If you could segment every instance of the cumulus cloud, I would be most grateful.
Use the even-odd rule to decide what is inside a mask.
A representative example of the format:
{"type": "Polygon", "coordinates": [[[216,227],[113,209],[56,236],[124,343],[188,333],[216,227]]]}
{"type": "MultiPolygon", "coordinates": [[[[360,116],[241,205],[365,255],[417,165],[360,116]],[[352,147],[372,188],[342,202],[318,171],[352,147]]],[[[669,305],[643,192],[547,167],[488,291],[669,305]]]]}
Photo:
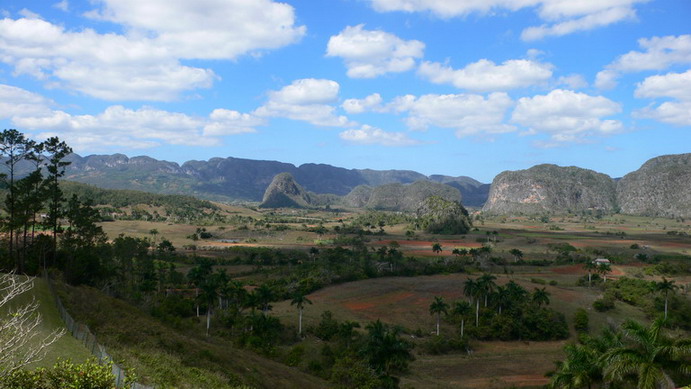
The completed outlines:
{"type": "Polygon", "coordinates": [[[10,119],[15,117],[34,116],[48,115],[51,111],[50,107],[55,104],[50,100],[39,95],[13,86],[0,84],[0,119],[10,119]]]}
{"type": "Polygon", "coordinates": [[[216,109],[207,117],[199,117],[147,107],[132,109],[117,105],[108,107],[100,113],[93,115],[76,115],[53,108],[53,102],[41,96],[13,86],[0,85],[0,119],[10,119],[13,125],[24,130],[36,133],[41,137],[57,135],[66,140],[77,150],[93,151],[113,146],[121,146],[133,148],[147,148],[163,144],[207,146],[220,144],[219,136],[253,132],[254,128],[265,124],[264,120],[255,116],[225,109],[216,109]]]}
{"type": "Polygon", "coordinates": [[[344,131],[339,134],[340,138],[348,142],[356,144],[369,145],[396,146],[408,146],[420,144],[422,142],[409,138],[406,133],[398,132],[387,132],[381,129],[367,125],[363,125],[360,129],[352,129],[344,131]]]}
{"type": "Polygon", "coordinates": [[[509,60],[500,65],[486,59],[482,59],[461,69],[455,70],[439,63],[427,62],[422,63],[417,73],[434,83],[441,84],[446,83],[451,84],[458,88],[476,91],[502,91],[536,85],[546,82],[552,75],[552,65],[529,60],[509,60]]]}
{"type": "Polygon", "coordinates": [[[254,115],[261,117],[281,117],[308,122],[317,126],[324,126],[345,127],[354,125],[346,117],[337,115],[335,106],[330,104],[337,102],[340,85],[336,82],[331,80],[310,78],[297,80],[277,91],[272,91],[268,93],[269,98],[266,104],[254,111],[254,115]]]}
{"type": "Polygon", "coordinates": [[[564,85],[571,89],[579,89],[587,87],[588,83],[582,75],[578,74],[570,74],[570,75],[559,77],[558,82],[559,85],[564,85]]]}
{"type": "MultiPolygon", "coordinates": [[[[36,17],[31,16],[15,20],[8,18],[0,20],[0,61],[13,66],[15,75],[28,75],[45,81],[48,86],[78,91],[86,95],[106,100],[137,100],[168,101],[176,99],[182,92],[211,87],[217,77],[212,70],[180,64],[182,59],[234,59],[243,54],[280,47],[297,41],[305,33],[305,28],[294,25],[293,7],[268,0],[246,1],[235,0],[227,1],[170,2],[165,0],[139,1],[103,0],[101,8],[88,14],[92,17],[120,24],[125,27],[126,34],[107,33],[102,34],[90,29],[71,31],[36,17]]],[[[67,6],[67,2],[61,2],[59,7],[67,6]]]]}
{"type": "Polygon", "coordinates": [[[341,57],[344,61],[347,68],[347,75],[352,78],[373,78],[388,73],[406,72],[415,66],[416,58],[422,58],[425,46],[422,42],[415,40],[403,40],[395,35],[379,30],[365,30],[361,24],[356,26],[348,26],[337,35],[331,37],[328,42],[326,56],[341,57]]]}
{"type": "Polygon", "coordinates": [[[401,11],[406,12],[429,12],[441,18],[461,17],[472,13],[489,14],[505,10],[514,11],[529,7],[536,9],[539,17],[547,23],[542,25],[530,27],[523,31],[522,36],[523,40],[532,40],[539,39],[549,36],[560,36],[579,31],[589,30],[625,20],[635,18],[635,12],[634,5],[648,0],[612,0],[590,1],[540,0],[495,0],[473,1],[419,0],[370,0],[374,9],[381,12],[401,11]]]}
{"type": "Polygon", "coordinates": [[[616,81],[621,73],[627,73],[651,70],[663,70],[673,65],[686,64],[691,63],[691,35],[686,35],[643,38],[638,41],[641,51],[632,51],[620,56],[603,70],[597,74],[596,83],[597,87],[603,89],[610,89],[617,85],[616,81]]]}
{"type": "Polygon", "coordinates": [[[620,104],[601,96],[593,96],[568,90],[556,89],[545,95],[520,98],[510,120],[528,128],[529,133],[545,133],[550,134],[552,140],[560,142],[581,142],[594,135],[606,135],[622,131],[621,121],[602,118],[622,112],[620,104]]]}
{"type": "Polygon", "coordinates": [[[506,112],[514,103],[505,92],[495,92],[486,97],[472,94],[458,94],[442,95],[430,94],[417,97],[410,95],[398,97],[388,105],[388,109],[407,114],[405,121],[409,128],[416,130],[426,130],[431,126],[454,129],[457,137],[472,135],[479,135],[496,134],[510,132],[515,130],[514,126],[502,123],[506,112]]]}
{"type": "Polygon", "coordinates": [[[382,99],[381,94],[375,93],[368,96],[363,99],[346,99],[341,106],[347,113],[352,114],[357,114],[372,111],[380,112],[384,110],[384,108],[382,105],[382,99]]]}
{"type": "Polygon", "coordinates": [[[657,75],[646,78],[643,82],[639,83],[635,92],[635,96],[641,98],[672,98],[678,100],[665,102],[657,106],[653,105],[641,110],[634,112],[636,117],[651,118],[662,122],[680,126],[687,126],[691,125],[691,69],[683,73],[670,73],[663,75],[657,75]]]}

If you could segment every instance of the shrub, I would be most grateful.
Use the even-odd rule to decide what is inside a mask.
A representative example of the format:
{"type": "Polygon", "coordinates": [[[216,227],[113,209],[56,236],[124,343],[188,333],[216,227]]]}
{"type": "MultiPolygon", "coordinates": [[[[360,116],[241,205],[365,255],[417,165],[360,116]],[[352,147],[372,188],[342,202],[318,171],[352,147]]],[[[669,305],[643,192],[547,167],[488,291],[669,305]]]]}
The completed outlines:
{"type": "Polygon", "coordinates": [[[573,322],[574,320],[574,326],[577,332],[582,333],[587,333],[589,330],[589,317],[587,312],[584,308],[580,308],[575,311],[573,322]]]}
{"type": "Polygon", "coordinates": [[[597,300],[593,302],[593,308],[599,312],[604,312],[612,309],[615,307],[614,303],[614,299],[612,296],[606,295],[604,297],[597,300]]]}
{"type": "Polygon", "coordinates": [[[0,387],[4,388],[21,389],[52,389],[75,388],[104,389],[115,389],[115,378],[111,371],[112,367],[110,364],[101,365],[97,363],[95,359],[91,359],[81,364],[74,364],[69,361],[59,361],[51,369],[39,368],[31,371],[23,370],[19,370],[8,376],[3,378],[0,382],[0,387]]]}
{"type": "Polygon", "coordinates": [[[421,344],[422,351],[427,354],[436,355],[446,354],[453,351],[465,351],[468,345],[466,340],[459,337],[431,336],[421,344]]]}

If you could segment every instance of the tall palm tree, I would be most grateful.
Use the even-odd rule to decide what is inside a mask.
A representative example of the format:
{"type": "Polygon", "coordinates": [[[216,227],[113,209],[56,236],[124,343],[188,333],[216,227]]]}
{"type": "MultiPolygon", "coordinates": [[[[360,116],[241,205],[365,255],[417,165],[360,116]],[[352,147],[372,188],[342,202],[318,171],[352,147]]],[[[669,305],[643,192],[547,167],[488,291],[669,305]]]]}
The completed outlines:
{"type": "Polygon", "coordinates": [[[624,323],[621,328],[623,335],[624,345],[610,350],[602,356],[605,367],[604,374],[606,380],[628,382],[634,377],[633,382],[637,389],[676,388],[669,373],[677,373],[686,377],[691,376],[691,369],[689,362],[691,355],[691,338],[674,339],[664,334],[662,330],[665,319],[659,318],[648,327],[631,320],[624,323]]]}
{"type": "Polygon", "coordinates": [[[495,300],[498,307],[498,314],[500,314],[501,316],[503,306],[508,302],[511,296],[510,295],[510,291],[504,286],[497,286],[496,291],[493,295],[495,300]]]}
{"type": "Polygon", "coordinates": [[[597,272],[603,276],[603,279],[605,283],[607,279],[607,274],[611,272],[612,271],[611,266],[611,265],[607,263],[602,263],[597,266],[597,272]]]}
{"type": "Polygon", "coordinates": [[[291,302],[291,305],[296,305],[299,315],[299,332],[298,330],[299,335],[302,335],[302,322],[303,308],[305,304],[312,304],[312,301],[308,299],[304,293],[299,290],[294,296],[291,302]]]}
{"type": "Polygon", "coordinates": [[[429,310],[431,315],[436,315],[436,335],[439,336],[440,332],[440,318],[442,313],[447,314],[448,312],[449,305],[444,301],[442,297],[435,296],[433,301],[430,305],[429,310]]]}
{"type": "Polygon", "coordinates": [[[479,324],[479,305],[480,297],[482,290],[479,285],[478,281],[469,278],[465,281],[464,288],[464,294],[470,298],[471,304],[475,299],[476,307],[476,318],[475,323],[476,321],[476,328],[479,324]]]}
{"type": "Polygon", "coordinates": [[[598,265],[594,262],[589,260],[584,264],[584,268],[588,273],[588,286],[591,287],[592,276],[592,272],[598,270],[598,265]]]}
{"type": "Polygon", "coordinates": [[[452,310],[452,314],[456,317],[460,319],[460,336],[463,337],[464,335],[464,325],[465,319],[468,314],[472,312],[472,307],[468,302],[464,301],[457,301],[454,305],[452,310]]]}
{"type": "Polygon", "coordinates": [[[546,291],[545,287],[541,288],[535,288],[533,293],[532,296],[532,301],[539,307],[543,306],[542,305],[542,304],[549,305],[550,299],[549,300],[550,293],[546,291]]]}
{"type": "Polygon", "coordinates": [[[672,295],[679,286],[673,284],[676,282],[673,280],[668,280],[663,276],[663,281],[655,283],[656,290],[662,292],[664,295],[665,300],[664,311],[664,319],[667,319],[668,313],[668,295],[671,291],[672,295]]]}
{"type": "Polygon", "coordinates": [[[489,273],[484,273],[477,281],[484,297],[484,306],[487,307],[489,295],[495,290],[497,286],[494,281],[497,277],[489,273]]]}

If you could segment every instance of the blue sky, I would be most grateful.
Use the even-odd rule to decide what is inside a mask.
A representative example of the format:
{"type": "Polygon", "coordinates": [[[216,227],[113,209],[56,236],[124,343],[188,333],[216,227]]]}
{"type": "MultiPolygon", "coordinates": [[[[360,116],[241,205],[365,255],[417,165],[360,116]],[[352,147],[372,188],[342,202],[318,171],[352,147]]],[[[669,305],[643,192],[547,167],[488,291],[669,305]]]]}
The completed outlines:
{"type": "Polygon", "coordinates": [[[144,0],[68,0],[36,1],[0,0],[0,122],[3,128],[16,128],[38,140],[57,134],[82,155],[120,152],[129,156],[144,155],[177,162],[227,156],[301,163],[324,163],[348,168],[409,169],[427,174],[466,175],[488,183],[501,171],[523,169],[541,163],[590,168],[618,178],[636,169],[649,158],[660,155],[691,152],[691,2],[684,0],[302,0],[280,2],[268,0],[200,0],[194,1],[144,0]]]}

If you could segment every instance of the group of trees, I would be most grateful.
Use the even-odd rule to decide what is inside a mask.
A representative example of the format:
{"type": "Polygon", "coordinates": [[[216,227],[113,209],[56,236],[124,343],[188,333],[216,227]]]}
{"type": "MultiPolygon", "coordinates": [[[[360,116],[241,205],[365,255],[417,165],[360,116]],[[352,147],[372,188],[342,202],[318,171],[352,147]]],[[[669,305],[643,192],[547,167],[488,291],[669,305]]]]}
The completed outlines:
{"type": "Polygon", "coordinates": [[[38,258],[45,261],[49,253],[55,254],[57,247],[57,236],[61,231],[60,221],[67,215],[64,196],[58,181],[65,173],[65,168],[70,163],[64,160],[73,150],[55,136],[43,142],[36,142],[27,138],[17,130],[9,129],[0,133],[0,156],[6,168],[0,177],[7,194],[2,205],[3,215],[1,221],[2,230],[7,234],[1,257],[0,268],[7,270],[13,269],[20,273],[27,272],[27,261],[38,258]],[[40,231],[48,231],[50,235],[37,234],[40,231]]]}
{"type": "Polygon", "coordinates": [[[463,293],[468,297],[468,301],[460,300],[449,305],[440,297],[436,297],[430,306],[430,313],[436,316],[436,334],[440,334],[439,324],[443,313],[448,321],[456,326],[461,337],[468,335],[477,339],[526,340],[541,340],[562,339],[568,337],[568,328],[564,316],[554,310],[544,307],[550,303],[549,294],[545,288],[536,288],[531,293],[512,280],[504,285],[496,285],[496,276],[486,273],[476,279],[468,278],[464,284],[463,293]],[[467,329],[465,324],[467,320],[474,320],[474,326],[467,329]]]}

